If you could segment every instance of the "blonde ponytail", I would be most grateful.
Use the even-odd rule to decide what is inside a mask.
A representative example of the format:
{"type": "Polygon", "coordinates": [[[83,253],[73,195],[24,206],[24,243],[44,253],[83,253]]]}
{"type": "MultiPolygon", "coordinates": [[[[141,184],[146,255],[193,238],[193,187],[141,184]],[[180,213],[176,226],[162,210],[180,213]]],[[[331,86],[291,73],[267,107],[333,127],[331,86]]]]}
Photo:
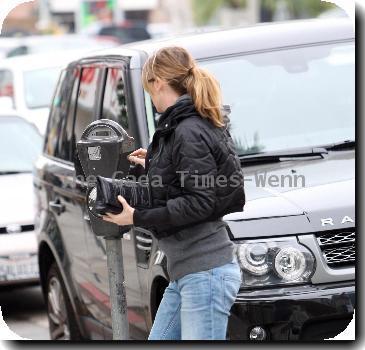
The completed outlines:
{"type": "Polygon", "coordinates": [[[189,75],[186,80],[186,85],[187,93],[192,97],[196,109],[202,117],[208,118],[215,126],[220,127],[224,126],[221,110],[221,93],[220,86],[217,80],[210,72],[195,65],[193,66],[189,75]]]}
{"type": "Polygon", "coordinates": [[[181,47],[166,47],[159,50],[147,60],[143,68],[142,77],[144,89],[148,92],[151,81],[156,77],[166,81],[177,93],[182,94],[186,93],[191,96],[196,109],[201,116],[210,120],[216,127],[220,127],[224,126],[223,116],[221,110],[222,99],[221,94],[221,90],[218,82],[214,76],[208,71],[197,66],[195,61],[188,51],[181,47]]]}

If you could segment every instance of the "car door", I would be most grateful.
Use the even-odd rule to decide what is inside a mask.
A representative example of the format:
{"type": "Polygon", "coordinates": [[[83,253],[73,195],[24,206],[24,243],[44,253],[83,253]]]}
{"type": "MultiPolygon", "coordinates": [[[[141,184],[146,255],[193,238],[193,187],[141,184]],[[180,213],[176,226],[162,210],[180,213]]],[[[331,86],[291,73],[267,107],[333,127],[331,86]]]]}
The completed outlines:
{"type": "MultiPolygon", "coordinates": [[[[133,113],[128,92],[127,63],[119,61],[113,63],[109,61],[108,66],[105,70],[105,77],[100,109],[100,118],[109,119],[116,121],[127,131],[129,135],[135,137],[138,147],[138,134],[135,120],[133,120],[133,113]]],[[[109,293],[109,286],[105,245],[104,239],[100,237],[96,237],[93,233],[90,225],[90,221],[86,220],[85,224],[88,254],[89,258],[91,273],[91,283],[98,298],[95,306],[100,319],[105,323],[106,327],[111,328],[111,323],[109,293]]],[[[122,243],[122,248],[126,286],[126,290],[128,309],[128,317],[130,324],[130,333],[131,337],[141,337],[137,335],[146,331],[146,326],[143,311],[141,308],[141,293],[136,263],[137,259],[134,241],[135,235],[132,230],[125,234],[122,243]]],[[[106,337],[110,337],[109,333],[106,337]]]]}
{"type": "Polygon", "coordinates": [[[81,287],[85,281],[85,276],[88,270],[87,255],[85,249],[85,237],[82,218],[83,200],[80,187],[74,183],[75,171],[71,156],[71,144],[72,140],[75,108],[75,102],[78,96],[80,69],[74,67],[63,72],[55,94],[51,108],[51,118],[48,126],[45,150],[47,160],[44,169],[43,177],[46,181],[48,208],[59,232],[63,246],[61,259],[69,281],[73,282],[75,295],[81,300],[85,302],[81,287]]]}
{"type": "MultiPolygon", "coordinates": [[[[76,170],[80,168],[77,152],[77,143],[80,139],[85,128],[97,118],[97,110],[99,103],[98,97],[100,81],[103,79],[103,69],[99,66],[87,64],[78,65],[79,84],[74,89],[72,93],[71,104],[74,111],[74,118],[64,133],[60,136],[63,141],[63,146],[59,149],[63,154],[67,154],[72,165],[72,173],[73,177],[72,188],[73,193],[72,204],[72,215],[65,216],[65,221],[64,226],[70,228],[64,234],[67,240],[66,252],[74,251],[74,259],[79,262],[72,271],[72,279],[78,288],[78,296],[82,301],[85,311],[83,320],[87,325],[91,318],[96,322],[103,323],[102,315],[98,312],[98,307],[100,299],[99,293],[93,283],[92,273],[87,246],[87,240],[85,226],[85,221],[89,220],[86,204],[87,178],[80,178],[80,174],[76,170]]],[[[94,339],[103,337],[102,327],[98,327],[100,331],[96,332],[91,332],[90,337],[94,339]]]]}

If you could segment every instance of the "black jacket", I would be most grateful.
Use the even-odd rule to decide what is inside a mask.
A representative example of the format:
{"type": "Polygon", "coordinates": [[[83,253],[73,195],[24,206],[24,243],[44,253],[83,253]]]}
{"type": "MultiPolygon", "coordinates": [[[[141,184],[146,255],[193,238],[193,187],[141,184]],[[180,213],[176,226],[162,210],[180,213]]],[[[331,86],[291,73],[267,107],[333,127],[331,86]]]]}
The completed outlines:
{"type": "Polygon", "coordinates": [[[135,209],[134,216],[134,225],[150,228],[157,238],[165,237],[177,232],[182,229],[198,223],[217,219],[230,212],[242,211],[245,203],[244,179],[239,160],[227,127],[217,128],[208,120],[201,117],[196,110],[191,98],[186,95],[165,111],[160,117],[155,133],[147,151],[145,169],[151,184],[153,203],[153,209],[135,209]]]}

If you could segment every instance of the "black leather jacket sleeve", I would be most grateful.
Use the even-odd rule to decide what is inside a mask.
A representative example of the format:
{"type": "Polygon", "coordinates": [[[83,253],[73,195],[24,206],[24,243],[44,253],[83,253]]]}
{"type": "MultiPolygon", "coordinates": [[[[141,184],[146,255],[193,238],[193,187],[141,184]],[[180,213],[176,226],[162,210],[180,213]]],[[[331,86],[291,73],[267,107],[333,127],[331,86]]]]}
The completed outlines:
{"type": "Polygon", "coordinates": [[[166,206],[148,209],[135,209],[133,217],[135,226],[150,227],[159,227],[159,230],[166,230],[176,227],[192,224],[203,220],[211,216],[214,211],[216,200],[215,178],[217,173],[217,168],[213,153],[213,149],[214,145],[207,131],[203,129],[199,129],[181,125],[175,130],[175,134],[173,146],[172,161],[177,178],[179,179],[182,190],[182,195],[175,198],[167,199],[166,206]]]}

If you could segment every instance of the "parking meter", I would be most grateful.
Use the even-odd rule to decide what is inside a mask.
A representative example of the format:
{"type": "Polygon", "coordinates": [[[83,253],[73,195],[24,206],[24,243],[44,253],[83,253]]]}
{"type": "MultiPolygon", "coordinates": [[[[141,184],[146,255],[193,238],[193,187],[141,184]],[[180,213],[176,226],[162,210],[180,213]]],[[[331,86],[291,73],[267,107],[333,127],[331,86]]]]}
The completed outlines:
{"type": "Polygon", "coordinates": [[[98,215],[93,212],[93,204],[96,198],[96,176],[100,175],[104,177],[115,178],[123,178],[127,176],[130,165],[127,157],[135,148],[134,141],[119,124],[111,120],[105,119],[101,119],[90,124],[84,131],[80,140],[77,144],[78,155],[83,172],[87,179],[88,188],[86,201],[91,225],[94,235],[101,236],[106,240],[106,249],[109,280],[113,336],[113,340],[127,340],[129,336],[128,328],[126,294],[124,284],[124,275],[121,238],[123,233],[129,231],[130,226],[119,226],[105,221],[98,215]]]}
{"type": "Polygon", "coordinates": [[[105,119],[101,119],[90,124],[84,131],[79,142],[77,144],[78,155],[84,175],[86,176],[88,185],[87,200],[87,206],[92,229],[96,236],[120,238],[123,233],[130,230],[130,226],[119,227],[116,225],[105,222],[102,218],[93,211],[93,204],[96,198],[96,189],[95,184],[97,175],[112,178],[123,178],[127,176],[130,165],[127,157],[135,148],[134,141],[119,124],[111,120],[105,119]]]}
{"type": "Polygon", "coordinates": [[[124,129],[117,123],[111,120],[105,119],[101,119],[90,124],[83,133],[80,140],[77,145],[78,153],[82,168],[86,176],[93,176],[100,175],[106,177],[111,177],[116,171],[122,176],[126,176],[128,172],[130,164],[126,156],[134,150],[134,139],[128,135],[124,129]]]}

